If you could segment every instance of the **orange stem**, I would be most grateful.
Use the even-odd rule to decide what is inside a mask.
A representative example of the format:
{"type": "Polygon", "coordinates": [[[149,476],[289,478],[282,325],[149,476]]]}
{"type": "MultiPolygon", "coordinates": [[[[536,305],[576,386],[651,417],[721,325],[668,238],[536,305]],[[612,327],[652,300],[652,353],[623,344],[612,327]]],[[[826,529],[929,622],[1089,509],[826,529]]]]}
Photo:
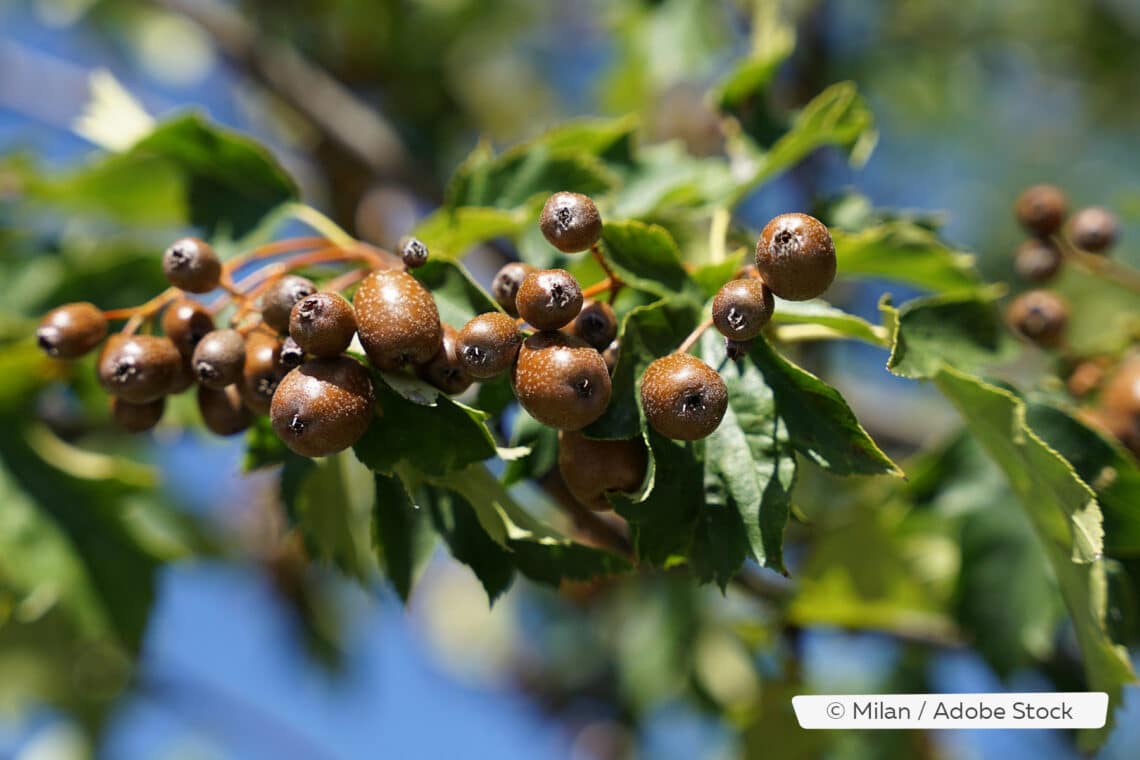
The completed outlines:
{"type": "Polygon", "coordinates": [[[675,353],[687,353],[696,343],[704,332],[713,326],[713,319],[709,317],[697,326],[684,340],[676,349],[675,353]]]}

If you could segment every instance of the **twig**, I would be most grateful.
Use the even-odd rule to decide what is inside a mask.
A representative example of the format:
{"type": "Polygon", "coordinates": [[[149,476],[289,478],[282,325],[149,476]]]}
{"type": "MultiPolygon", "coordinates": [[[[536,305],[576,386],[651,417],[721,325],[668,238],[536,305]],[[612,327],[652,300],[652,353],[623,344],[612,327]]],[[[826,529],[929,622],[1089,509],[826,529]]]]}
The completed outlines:
{"type": "Polygon", "coordinates": [[[713,321],[710,316],[697,326],[684,340],[676,349],[675,353],[687,353],[696,343],[704,332],[713,326],[713,321]]]}
{"type": "Polygon", "coordinates": [[[1065,257],[1084,270],[1110,279],[1116,284],[1140,294],[1140,272],[1105,255],[1088,253],[1078,249],[1062,236],[1054,236],[1054,242],[1065,257]]]}

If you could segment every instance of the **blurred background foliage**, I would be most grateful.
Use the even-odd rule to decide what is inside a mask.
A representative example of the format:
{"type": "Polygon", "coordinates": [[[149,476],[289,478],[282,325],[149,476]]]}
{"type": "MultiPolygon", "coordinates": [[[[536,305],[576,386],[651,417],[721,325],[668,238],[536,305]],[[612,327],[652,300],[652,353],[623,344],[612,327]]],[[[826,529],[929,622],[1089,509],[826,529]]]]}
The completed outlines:
{"type": "MultiPolygon", "coordinates": [[[[296,546],[283,544],[276,474],[239,475],[245,446],[197,434],[192,403],[177,403],[152,437],[130,439],[111,433],[89,361],[67,368],[42,360],[27,337],[38,313],[80,298],[108,308],[140,303],[163,287],[157,252],[187,226],[233,240],[251,231],[264,209],[298,195],[363,239],[389,246],[458,191],[446,181],[477,145],[500,151],[575,115],[635,116],[643,154],[662,180],[737,148],[736,135],[768,147],[813,97],[833,83],[852,80],[874,115],[875,152],[864,168],[852,168],[842,150],[822,149],[744,198],[735,222],[753,229],[781,210],[816,210],[852,232],[880,219],[884,206],[972,252],[986,279],[1012,282],[1010,253],[1020,238],[1009,209],[1020,187],[1039,180],[1061,184],[1075,203],[1115,208],[1125,228],[1118,258],[1140,266],[1140,7],[1128,0],[971,2],[878,0],[618,0],[572,3],[520,0],[245,0],[0,0],[0,754],[24,757],[343,757],[375,754],[618,757],[1076,757],[1071,736],[1056,732],[814,733],[796,730],[788,697],[808,691],[893,691],[1081,688],[1080,653],[1043,550],[998,471],[929,388],[887,376],[883,350],[852,342],[807,349],[797,358],[841,389],[866,427],[904,465],[909,481],[844,480],[803,469],[784,553],[796,586],[762,575],[771,604],[664,572],[545,590],[518,580],[490,612],[476,578],[438,552],[431,557],[405,617],[388,590],[362,591],[330,570],[302,564],[296,546]],[[204,126],[210,120],[255,136],[287,170],[278,173],[255,145],[204,126]],[[140,155],[106,159],[170,116],[140,155]],[[726,138],[713,106],[732,116],[726,138]]],[[[1136,328],[1136,296],[1069,268],[1057,287],[1075,303],[1072,341],[1091,352],[1119,349],[1136,328]]],[[[1111,628],[1117,639],[1137,645],[1136,559],[1110,550],[1111,628]]],[[[851,312],[878,322],[878,298],[887,289],[900,301],[924,290],[872,280],[844,284],[829,296],[851,312]]],[[[1102,757],[1131,757],[1139,740],[1140,701],[1131,689],[1102,757]]],[[[484,280],[513,250],[498,240],[475,250],[465,261],[484,280]]],[[[1032,388],[1048,364],[1038,352],[1022,351],[1008,372],[1032,388]]],[[[698,257],[706,235],[666,213],[672,232],[698,257]]],[[[856,158],[870,149],[870,121],[859,124],[856,158]]]]}

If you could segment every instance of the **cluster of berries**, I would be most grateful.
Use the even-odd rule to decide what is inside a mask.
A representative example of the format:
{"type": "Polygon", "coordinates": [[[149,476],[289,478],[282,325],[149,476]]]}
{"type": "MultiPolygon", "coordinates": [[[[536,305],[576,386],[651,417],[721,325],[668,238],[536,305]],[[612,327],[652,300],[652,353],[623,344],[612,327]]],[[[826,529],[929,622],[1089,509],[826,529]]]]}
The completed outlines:
{"type": "MultiPolygon", "coordinates": [[[[198,404],[206,427],[218,435],[232,435],[250,426],[254,415],[268,415],[277,434],[290,449],[305,456],[322,456],[346,449],[362,437],[373,416],[374,393],[368,368],[345,353],[356,338],[370,365],[389,372],[408,370],[447,394],[463,393],[471,384],[508,373],[518,403],[539,422],[560,431],[560,468],[573,496],[590,508],[606,508],[605,491],[633,491],[644,477],[646,456],[642,440],[602,441],[586,438],[580,431],[603,415],[612,397],[611,377],[619,352],[617,319],[611,304],[588,296],[622,287],[600,254],[602,221],[595,203],[585,195],[560,191],[549,198],[538,222],[546,239],[562,253],[592,252],[611,277],[585,293],[577,280],[564,269],[539,270],[519,261],[507,264],[495,275],[490,292],[503,310],[479,314],[458,329],[442,323],[433,295],[409,271],[425,264],[429,253],[421,241],[407,238],[401,245],[403,267],[375,268],[360,280],[351,302],[334,289],[320,290],[310,279],[282,272],[254,299],[234,289],[217,254],[206,242],[192,238],[177,241],[163,254],[164,273],[174,289],[162,304],[161,335],[136,333],[143,322],[135,309],[125,330],[107,340],[97,363],[100,382],[113,398],[113,418],[128,431],[153,428],[162,415],[166,397],[197,384],[198,404]],[[221,287],[258,313],[255,323],[216,328],[212,311],[187,295],[207,293],[221,287]]],[[[756,248],[756,265],[724,285],[713,301],[712,322],[725,337],[732,357],[740,357],[772,317],[775,295],[795,301],[818,297],[831,283],[836,272],[835,248],[827,228],[813,217],[794,213],[777,216],[764,229],[756,248]]],[[[662,435],[679,440],[697,440],[714,432],[727,410],[727,388],[717,371],[683,349],[651,362],[640,381],[640,397],[649,424],[662,435]]],[[[75,358],[95,349],[108,334],[108,313],[87,302],[59,307],[44,317],[37,334],[40,346],[52,357],[75,358]]]]}

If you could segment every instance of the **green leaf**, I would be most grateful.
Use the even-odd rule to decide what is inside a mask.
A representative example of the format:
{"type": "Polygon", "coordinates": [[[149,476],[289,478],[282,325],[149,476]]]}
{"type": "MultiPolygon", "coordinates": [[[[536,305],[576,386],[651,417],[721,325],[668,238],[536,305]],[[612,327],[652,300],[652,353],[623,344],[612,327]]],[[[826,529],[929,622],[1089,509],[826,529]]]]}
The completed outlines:
{"type": "Polygon", "coordinates": [[[248,472],[264,467],[283,464],[289,455],[289,450],[273,430],[270,421],[267,417],[257,417],[245,435],[245,455],[243,459],[243,471],[248,472]]]}
{"type": "Polygon", "coordinates": [[[607,261],[625,283],[629,286],[663,298],[676,297],[679,293],[698,300],[699,292],[682,265],[680,252],[671,235],[664,228],[635,221],[622,222],[611,222],[604,225],[602,240],[607,261]]]}
{"type": "Polygon", "coordinates": [[[373,540],[380,562],[389,581],[404,602],[408,601],[415,576],[430,555],[435,542],[428,528],[425,512],[414,504],[401,481],[397,478],[376,474],[375,479],[375,499],[373,515],[373,540]]]}
{"type": "Polygon", "coordinates": [[[633,114],[610,119],[592,118],[570,121],[559,125],[532,141],[530,145],[540,144],[557,154],[574,152],[587,154],[599,158],[608,164],[630,164],[633,159],[635,135],[639,121],[633,114]]]}
{"type": "Polygon", "coordinates": [[[891,305],[889,297],[884,297],[880,305],[886,325],[892,336],[893,349],[887,366],[894,373],[908,378],[927,377],[936,372],[944,359],[962,369],[971,369],[997,362],[1012,353],[1013,344],[993,302],[1004,291],[1000,286],[978,291],[954,292],[912,300],[896,310],[891,305]]]}
{"type": "Polygon", "coordinates": [[[799,301],[787,301],[777,298],[775,310],[772,317],[772,323],[779,325],[816,325],[825,327],[834,332],[836,337],[845,337],[884,347],[890,345],[884,329],[874,325],[861,318],[843,311],[821,300],[799,301]]]}
{"type": "Polygon", "coordinates": [[[415,271],[415,275],[432,293],[440,313],[441,321],[458,329],[476,315],[491,311],[500,311],[499,307],[490,296],[470,275],[466,268],[457,263],[432,259],[415,271]]]}
{"type": "Polygon", "coordinates": [[[472,506],[457,492],[443,488],[427,488],[422,490],[424,497],[421,501],[426,504],[435,529],[447,544],[452,555],[456,560],[470,567],[483,586],[490,602],[494,602],[510,585],[514,576],[514,569],[508,550],[491,539],[481,525],[472,506]]]}
{"type": "Polygon", "coordinates": [[[507,463],[502,479],[505,486],[509,486],[524,480],[541,478],[553,469],[557,462],[558,450],[558,432],[538,422],[524,410],[520,408],[516,416],[511,439],[511,446],[527,446],[531,451],[525,456],[511,461],[507,463]]]}
{"type": "Polygon", "coordinates": [[[839,474],[854,474],[873,475],[879,474],[902,475],[901,471],[878,447],[859,423],[838,391],[781,356],[764,339],[756,339],[750,355],[761,371],[775,398],[777,413],[787,425],[793,447],[801,454],[823,468],[839,474]]]}
{"type": "Polygon", "coordinates": [[[453,261],[460,259],[474,245],[500,237],[512,237],[519,232],[529,217],[525,212],[488,207],[464,206],[456,208],[441,207],[419,223],[412,233],[427,245],[431,253],[429,263],[434,260],[453,261]]]}
{"type": "Polygon", "coordinates": [[[345,451],[317,461],[302,482],[297,494],[296,511],[299,526],[312,555],[320,560],[330,562],[346,574],[365,582],[375,570],[368,544],[369,527],[375,494],[369,473],[345,451]]]}
{"type": "Polygon", "coordinates": [[[781,4],[773,2],[759,2],[753,4],[752,35],[750,54],[738,63],[712,90],[711,99],[723,111],[734,110],[762,94],[767,88],[779,67],[793,52],[795,44],[795,28],[782,14],[781,4]]]}
{"type": "Polygon", "coordinates": [[[833,229],[832,236],[835,244],[839,271],[843,277],[871,277],[901,282],[934,292],[967,290],[980,287],[980,280],[974,268],[974,256],[951,249],[945,245],[932,230],[909,221],[893,221],[856,232],[833,229]]]}
{"type": "Polygon", "coordinates": [[[451,210],[466,206],[494,207],[506,209],[518,208],[536,196],[566,190],[591,195],[603,193],[615,184],[616,178],[599,158],[571,149],[557,149],[539,142],[521,144],[495,158],[486,147],[479,147],[457,170],[447,186],[444,207],[451,210]]]}

